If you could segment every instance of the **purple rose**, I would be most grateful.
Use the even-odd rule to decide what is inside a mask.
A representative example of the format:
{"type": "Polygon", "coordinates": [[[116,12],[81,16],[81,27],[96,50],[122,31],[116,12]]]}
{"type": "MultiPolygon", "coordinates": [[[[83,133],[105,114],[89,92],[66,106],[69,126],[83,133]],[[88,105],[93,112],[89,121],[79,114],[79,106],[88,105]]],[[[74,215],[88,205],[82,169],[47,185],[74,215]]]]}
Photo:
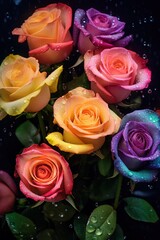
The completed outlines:
{"type": "Polygon", "coordinates": [[[74,43],[78,45],[78,47],[79,51],[83,54],[88,50],[93,50],[97,48],[110,48],[115,46],[119,46],[124,47],[131,41],[132,37],[131,35],[128,36],[123,38],[124,34],[123,30],[125,26],[124,22],[119,21],[117,17],[108,15],[109,14],[102,13],[97,10],[93,8],[89,8],[86,12],[82,9],[77,9],[75,13],[74,20],[73,35],[73,39],[74,43]]]}
{"type": "Polygon", "coordinates": [[[111,150],[113,154],[114,161],[114,165],[118,172],[136,182],[148,182],[153,181],[156,177],[158,173],[158,169],[160,168],[160,117],[154,111],[147,109],[143,110],[137,110],[131,113],[126,115],[123,117],[119,131],[116,135],[113,136],[111,144],[111,150]]]}

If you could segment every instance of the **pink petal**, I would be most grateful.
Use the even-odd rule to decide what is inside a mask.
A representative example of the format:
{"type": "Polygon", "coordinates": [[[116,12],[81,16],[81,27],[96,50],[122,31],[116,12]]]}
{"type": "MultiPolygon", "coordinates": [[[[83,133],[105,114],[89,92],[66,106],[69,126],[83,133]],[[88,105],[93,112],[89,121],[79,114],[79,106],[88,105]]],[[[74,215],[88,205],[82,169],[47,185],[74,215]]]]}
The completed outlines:
{"type": "Polygon", "coordinates": [[[136,77],[136,83],[132,85],[128,86],[121,86],[122,88],[127,89],[132,91],[135,90],[135,91],[137,90],[141,90],[148,87],[148,86],[151,81],[151,71],[147,68],[143,68],[145,69],[140,69],[138,72],[137,76],[136,77]]]}
{"type": "Polygon", "coordinates": [[[16,184],[14,182],[12,178],[7,172],[0,170],[0,181],[4,183],[6,185],[15,193],[17,192],[16,184]]]}

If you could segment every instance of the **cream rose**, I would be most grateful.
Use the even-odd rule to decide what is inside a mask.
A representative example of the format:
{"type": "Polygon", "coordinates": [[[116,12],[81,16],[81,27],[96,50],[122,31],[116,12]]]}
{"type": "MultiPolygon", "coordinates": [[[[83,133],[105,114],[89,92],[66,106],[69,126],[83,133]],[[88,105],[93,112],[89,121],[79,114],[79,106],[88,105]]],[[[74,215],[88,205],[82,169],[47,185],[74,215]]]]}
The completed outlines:
{"type": "Polygon", "coordinates": [[[4,59],[0,67],[0,117],[1,119],[7,115],[15,116],[25,111],[28,112],[36,112],[40,110],[46,106],[50,98],[50,92],[56,92],[57,88],[58,78],[62,71],[62,67],[60,67],[53,72],[47,77],[47,72],[39,72],[39,64],[37,60],[33,57],[25,58],[19,55],[15,55],[11,54],[4,59]]]}
{"type": "Polygon", "coordinates": [[[63,135],[58,132],[54,132],[48,135],[47,139],[50,144],[57,146],[63,151],[80,154],[90,153],[99,149],[103,144],[107,135],[111,135],[118,131],[120,123],[120,119],[114,112],[110,110],[107,103],[103,101],[99,94],[96,94],[92,91],[81,87],[77,87],[69,92],[65,95],[57,99],[54,104],[54,123],[58,124],[63,130],[63,135]]]}

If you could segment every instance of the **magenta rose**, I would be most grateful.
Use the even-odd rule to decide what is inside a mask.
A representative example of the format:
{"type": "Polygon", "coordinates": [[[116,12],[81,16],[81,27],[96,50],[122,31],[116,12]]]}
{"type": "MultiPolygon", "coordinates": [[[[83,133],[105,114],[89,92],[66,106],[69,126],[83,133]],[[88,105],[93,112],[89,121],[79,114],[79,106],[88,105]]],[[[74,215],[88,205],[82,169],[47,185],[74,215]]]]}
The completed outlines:
{"type": "Polygon", "coordinates": [[[38,145],[34,143],[31,147],[25,148],[21,154],[17,155],[16,162],[15,171],[15,175],[20,176],[20,189],[25,196],[32,199],[36,201],[52,201],[56,202],[64,199],[72,192],[73,182],[72,172],[71,171],[68,162],[64,158],[64,157],[47,145],[45,144],[38,145]]]}
{"type": "Polygon", "coordinates": [[[160,165],[160,117],[154,111],[147,109],[143,110],[137,110],[129,114],[126,114],[122,119],[121,125],[118,133],[113,136],[111,143],[111,148],[114,160],[114,165],[118,172],[119,172],[126,177],[131,179],[136,182],[148,182],[153,181],[156,177],[159,171],[160,165]]]}
{"type": "Polygon", "coordinates": [[[100,12],[93,8],[89,8],[86,12],[82,9],[77,9],[75,13],[74,19],[73,36],[74,43],[78,45],[78,47],[79,51],[83,54],[88,50],[93,50],[99,48],[110,48],[116,46],[120,46],[124,47],[132,40],[132,36],[131,35],[124,37],[125,32],[123,31],[125,26],[124,22],[119,21],[117,17],[113,16],[100,12]]]}
{"type": "Polygon", "coordinates": [[[7,172],[0,170],[0,215],[2,215],[13,210],[16,198],[16,195],[17,189],[13,179],[12,178],[7,172]]]}
{"type": "Polygon", "coordinates": [[[105,49],[102,51],[87,51],[84,57],[84,67],[89,81],[91,81],[91,87],[93,91],[98,92],[105,101],[109,103],[117,103],[127,98],[132,91],[143,90],[141,89],[147,88],[151,80],[151,72],[146,65],[146,61],[142,58],[135,52],[126,49],[122,47],[114,47],[110,49],[105,49]]]}

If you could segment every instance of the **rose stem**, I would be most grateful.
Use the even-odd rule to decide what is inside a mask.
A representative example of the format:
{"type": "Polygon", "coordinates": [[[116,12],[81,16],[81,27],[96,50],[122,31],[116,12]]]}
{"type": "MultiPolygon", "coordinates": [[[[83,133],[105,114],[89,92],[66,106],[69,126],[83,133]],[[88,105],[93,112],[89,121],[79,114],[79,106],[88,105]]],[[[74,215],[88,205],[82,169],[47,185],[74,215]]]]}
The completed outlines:
{"type": "Polygon", "coordinates": [[[43,119],[41,112],[39,111],[37,115],[38,115],[38,117],[39,125],[42,137],[43,141],[46,142],[46,138],[45,140],[46,135],[46,131],[43,119]]]}
{"type": "Polygon", "coordinates": [[[119,202],[120,195],[122,184],[123,176],[120,174],[119,173],[118,179],[117,188],[115,196],[114,205],[113,204],[114,209],[117,209],[119,202]]]}

